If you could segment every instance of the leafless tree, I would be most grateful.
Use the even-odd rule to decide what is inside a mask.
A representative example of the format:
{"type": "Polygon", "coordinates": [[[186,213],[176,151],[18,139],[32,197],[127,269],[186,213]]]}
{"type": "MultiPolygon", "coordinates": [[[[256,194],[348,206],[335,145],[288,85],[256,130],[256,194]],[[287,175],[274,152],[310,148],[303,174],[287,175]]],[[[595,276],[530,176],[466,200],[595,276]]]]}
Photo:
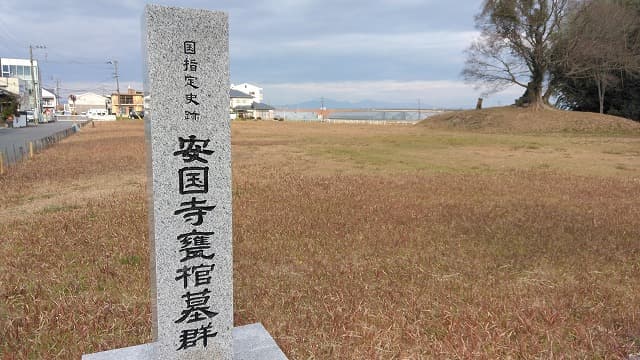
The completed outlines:
{"type": "Polygon", "coordinates": [[[498,91],[512,84],[518,85],[526,89],[523,97],[530,106],[536,109],[544,108],[553,89],[548,83],[551,60],[552,42],[562,25],[568,0],[485,0],[480,14],[476,16],[476,25],[481,31],[481,36],[469,47],[463,75],[467,81],[475,83],[487,93],[498,91]]]}
{"type": "Polygon", "coordinates": [[[620,73],[640,73],[640,22],[634,11],[616,1],[598,0],[589,0],[581,3],[573,9],[566,28],[561,38],[557,44],[557,58],[561,60],[561,67],[567,77],[574,78],[593,79],[598,92],[600,114],[604,112],[604,102],[607,89],[615,85],[621,78],[620,73]]]}

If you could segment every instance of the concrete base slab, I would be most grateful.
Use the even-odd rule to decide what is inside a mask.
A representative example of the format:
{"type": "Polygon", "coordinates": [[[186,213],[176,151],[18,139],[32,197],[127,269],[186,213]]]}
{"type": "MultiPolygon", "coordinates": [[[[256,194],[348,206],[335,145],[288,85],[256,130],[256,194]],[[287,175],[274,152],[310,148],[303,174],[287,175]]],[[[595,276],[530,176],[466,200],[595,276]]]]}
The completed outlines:
{"type": "MultiPolygon", "coordinates": [[[[286,360],[288,359],[261,323],[256,323],[244,326],[236,327],[232,330],[234,360],[286,360]]],[[[151,360],[156,359],[156,351],[154,343],[150,343],[141,345],[84,355],[82,356],[82,360],[151,360]]]]}

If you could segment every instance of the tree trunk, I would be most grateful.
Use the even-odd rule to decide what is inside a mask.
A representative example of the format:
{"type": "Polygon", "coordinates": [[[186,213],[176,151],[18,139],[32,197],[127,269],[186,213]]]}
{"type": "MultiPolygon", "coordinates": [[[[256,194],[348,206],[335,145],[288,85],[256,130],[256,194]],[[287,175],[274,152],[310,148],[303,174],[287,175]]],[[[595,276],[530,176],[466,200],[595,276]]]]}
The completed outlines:
{"type": "Polygon", "coordinates": [[[483,98],[479,98],[477,99],[476,110],[481,110],[482,108],[483,98]]]}
{"type": "Polygon", "coordinates": [[[540,110],[544,108],[544,101],[542,95],[542,89],[539,87],[535,87],[529,90],[529,107],[535,110],[540,110]]]}
{"type": "Polygon", "coordinates": [[[543,109],[545,104],[543,97],[543,90],[544,70],[540,68],[533,70],[533,72],[531,80],[528,84],[528,89],[529,105],[532,109],[537,110],[543,109]]]}
{"type": "Polygon", "coordinates": [[[548,99],[551,95],[551,91],[543,92],[544,73],[545,74],[544,66],[538,64],[534,64],[529,67],[533,68],[532,75],[524,93],[515,103],[519,106],[526,106],[534,110],[543,110],[548,104],[548,99]]]}
{"type": "Polygon", "coordinates": [[[599,105],[599,110],[600,114],[604,114],[604,100],[605,90],[603,85],[600,79],[596,79],[597,87],[598,91],[599,105]]]}

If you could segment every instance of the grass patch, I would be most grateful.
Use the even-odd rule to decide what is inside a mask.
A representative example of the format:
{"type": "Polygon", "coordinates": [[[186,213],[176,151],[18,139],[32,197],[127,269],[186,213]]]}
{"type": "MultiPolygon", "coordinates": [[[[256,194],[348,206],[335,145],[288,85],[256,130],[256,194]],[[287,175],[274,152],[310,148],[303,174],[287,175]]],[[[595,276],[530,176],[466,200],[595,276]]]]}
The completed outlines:
{"type": "MultiPolygon", "coordinates": [[[[419,126],[370,126],[275,122],[233,122],[234,317],[236,326],[261,321],[291,359],[465,358],[621,358],[640,351],[640,292],[640,204],[636,199],[640,189],[640,138],[558,133],[477,133],[419,126]]],[[[0,258],[0,358],[79,358],[81,354],[151,342],[148,253],[143,122],[96,123],[0,178],[0,258]],[[50,206],[46,216],[11,216],[36,214],[50,206]],[[81,187],[76,179],[84,179],[95,186],[81,187]],[[75,205],[62,205],[64,196],[75,205]]]]}
{"type": "Polygon", "coordinates": [[[541,145],[537,143],[528,143],[524,144],[518,144],[513,146],[512,149],[515,150],[523,150],[521,149],[528,150],[536,150],[541,148],[541,145]]]}
{"type": "Polygon", "coordinates": [[[138,266],[140,265],[142,259],[141,256],[137,255],[130,255],[126,256],[120,257],[119,262],[121,265],[138,266]]]}
{"type": "Polygon", "coordinates": [[[43,214],[48,214],[60,212],[69,211],[74,210],[79,208],[79,206],[75,205],[49,205],[45,207],[44,207],[41,212],[43,214]]]}

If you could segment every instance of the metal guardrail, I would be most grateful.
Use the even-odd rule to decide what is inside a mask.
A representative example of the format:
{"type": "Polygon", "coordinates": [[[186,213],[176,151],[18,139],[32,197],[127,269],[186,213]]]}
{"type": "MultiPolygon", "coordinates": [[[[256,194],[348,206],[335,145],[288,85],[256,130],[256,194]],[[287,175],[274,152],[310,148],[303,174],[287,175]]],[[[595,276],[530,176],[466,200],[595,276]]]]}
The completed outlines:
{"type": "Polygon", "coordinates": [[[55,115],[56,122],[57,121],[84,121],[88,120],[88,117],[85,115],[55,115]]]}
{"type": "Polygon", "coordinates": [[[80,128],[92,122],[90,121],[84,121],[73,125],[72,127],[59,131],[39,139],[24,142],[24,145],[14,145],[8,149],[7,147],[0,149],[0,175],[6,172],[12,167],[18,166],[19,163],[33,157],[37,153],[39,153],[52,146],[71,135],[77,132],[80,128]]]}

